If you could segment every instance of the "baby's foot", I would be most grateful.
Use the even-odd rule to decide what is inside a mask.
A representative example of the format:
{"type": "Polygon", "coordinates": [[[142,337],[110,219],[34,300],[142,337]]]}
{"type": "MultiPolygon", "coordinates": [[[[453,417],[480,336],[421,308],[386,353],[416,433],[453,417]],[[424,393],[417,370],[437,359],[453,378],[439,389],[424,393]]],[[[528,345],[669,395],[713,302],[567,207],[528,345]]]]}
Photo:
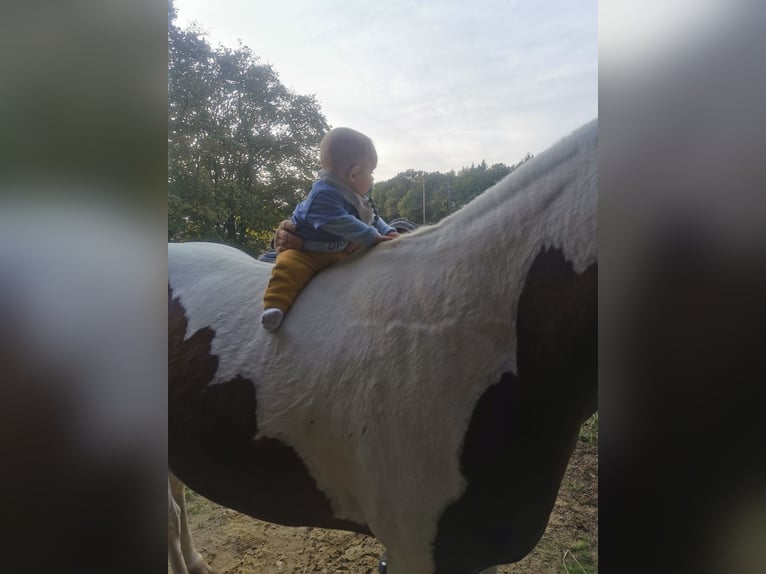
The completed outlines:
{"type": "Polygon", "coordinates": [[[278,329],[283,319],[284,314],[280,308],[270,308],[263,311],[261,318],[261,323],[264,328],[269,331],[274,331],[278,329]]]}

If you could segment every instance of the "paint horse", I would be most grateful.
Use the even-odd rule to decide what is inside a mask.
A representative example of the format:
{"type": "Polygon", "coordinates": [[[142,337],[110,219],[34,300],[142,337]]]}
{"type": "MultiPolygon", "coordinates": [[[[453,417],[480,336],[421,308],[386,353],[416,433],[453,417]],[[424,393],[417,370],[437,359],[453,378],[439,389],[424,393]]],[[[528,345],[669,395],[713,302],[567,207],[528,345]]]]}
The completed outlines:
{"type": "Polygon", "coordinates": [[[261,299],[272,267],[228,246],[199,243],[169,245],[169,461],[172,472],[202,496],[251,516],[274,523],[349,530],[376,536],[387,549],[389,574],[472,574],[521,559],[532,550],[544,532],[581,425],[597,408],[597,120],[593,121],[526,163],[463,208],[440,222],[384,244],[320,273],[301,294],[278,333],[260,328],[261,299]]]}

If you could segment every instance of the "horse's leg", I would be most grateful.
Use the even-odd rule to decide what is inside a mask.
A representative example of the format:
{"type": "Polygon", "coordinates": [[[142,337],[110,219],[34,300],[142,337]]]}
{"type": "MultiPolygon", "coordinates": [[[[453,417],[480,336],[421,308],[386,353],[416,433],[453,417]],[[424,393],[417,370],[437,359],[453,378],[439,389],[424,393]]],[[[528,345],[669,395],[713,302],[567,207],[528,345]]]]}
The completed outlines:
{"type": "Polygon", "coordinates": [[[179,506],[174,499],[169,478],[168,486],[168,558],[173,574],[188,574],[181,547],[181,540],[180,536],[181,530],[181,514],[179,506]]]}
{"type": "MultiPolygon", "coordinates": [[[[185,487],[172,473],[169,473],[169,482],[172,492],[172,496],[179,508],[180,520],[180,540],[183,557],[189,574],[212,574],[213,570],[196,550],[193,546],[192,539],[188,524],[187,513],[184,493],[185,487]]],[[[185,574],[183,570],[180,573],[185,574]]]]}

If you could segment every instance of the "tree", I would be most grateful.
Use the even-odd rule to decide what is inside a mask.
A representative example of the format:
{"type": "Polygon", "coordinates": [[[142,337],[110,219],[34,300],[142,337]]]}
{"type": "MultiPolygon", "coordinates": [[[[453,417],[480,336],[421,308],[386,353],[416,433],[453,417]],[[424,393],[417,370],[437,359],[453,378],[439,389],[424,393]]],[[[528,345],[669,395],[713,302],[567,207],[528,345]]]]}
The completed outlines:
{"type": "Polygon", "coordinates": [[[528,153],[519,163],[509,166],[499,163],[488,166],[484,160],[479,165],[461,169],[457,174],[453,171],[446,173],[409,170],[400,173],[392,179],[376,184],[372,194],[373,199],[380,215],[388,221],[398,217],[405,217],[419,223],[423,222],[423,195],[425,187],[426,215],[426,224],[435,223],[457,210],[533,157],[528,153]]]}
{"type": "Polygon", "coordinates": [[[421,177],[422,172],[416,172],[415,169],[400,173],[393,178],[375,185],[372,193],[372,197],[378,209],[380,215],[387,221],[400,217],[405,217],[400,212],[398,206],[399,202],[408,191],[411,188],[419,182],[421,177]]]}
{"type": "Polygon", "coordinates": [[[319,143],[329,127],[314,96],[295,95],[283,86],[273,68],[264,64],[245,46],[212,48],[197,28],[182,30],[176,26],[174,6],[169,1],[168,118],[168,228],[170,240],[208,240],[232,243],[253,252],[262,250],[279,221],[289,215],[293,207],[307,192],[316,172],[319,143]]]}

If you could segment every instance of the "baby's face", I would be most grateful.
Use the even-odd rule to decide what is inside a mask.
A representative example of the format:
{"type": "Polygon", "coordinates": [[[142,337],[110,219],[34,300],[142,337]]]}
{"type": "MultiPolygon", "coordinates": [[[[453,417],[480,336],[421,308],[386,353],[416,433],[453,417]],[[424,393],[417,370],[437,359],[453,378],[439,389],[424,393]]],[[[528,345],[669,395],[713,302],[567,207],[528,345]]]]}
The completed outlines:
{"type": "Polygon", "coordinates": [[[350,183],[351,188],[359,195],[363,196],[372,188],[374,180],[373,173],[375,166],[371,158],[367,157],[361,160],[357,166],[355,174],[350,183]]]}

